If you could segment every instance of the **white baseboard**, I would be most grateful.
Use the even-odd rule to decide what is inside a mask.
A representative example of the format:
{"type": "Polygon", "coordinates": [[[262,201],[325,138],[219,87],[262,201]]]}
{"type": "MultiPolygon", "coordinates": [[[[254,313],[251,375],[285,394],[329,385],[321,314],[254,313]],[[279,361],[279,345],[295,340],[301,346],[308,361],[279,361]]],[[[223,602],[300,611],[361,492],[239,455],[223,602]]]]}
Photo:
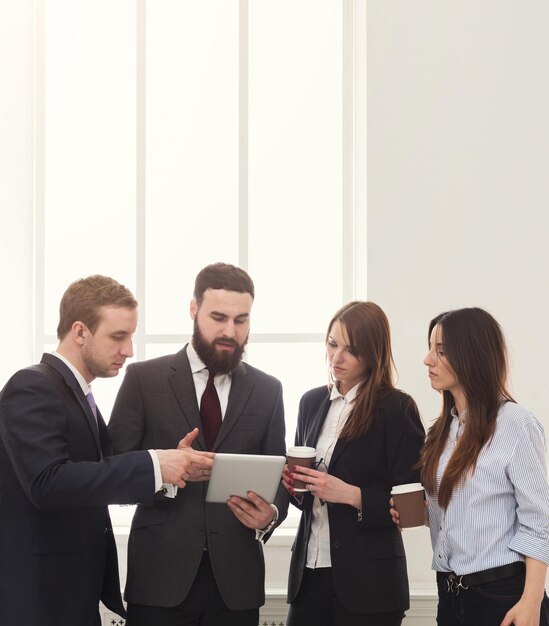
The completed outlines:
{"type": "MultiPolygon", "coordinates": [[[[417,594],[411,596],[411,608],[407,611],[403,626],[436,626],[436,595],[420,589],[417,594]]],[[[285,626],[288,607],[286,601],[285,592],[281,590],[277,590],[267,594],[266,603],[260,610],[260,615],[259,626],[285,626]]],[[[103,608],[102,615],[102,626],[125,626],[125,620],[103,608]]]]}
{"type": "Polygon", "coordinates": [[[125,626],[126,621],[119,616],[107,610],[103,608],[100,610],[102,622],[102,626],[125,626]]]}
{"type": "MultiPolygon", "coordinates": [[[[437,602],[436,593],[429,590],[418,590],[417,595],[412,595],[411,600],[411,607],[406,613],[406,617],[403,622],[403,626],[436,626],[436,610],[437,602]]],[[[288,607],[286,603],[285,592],[278,591],[267,594],[266,603],[260,610],[260,617],[259,626],[285,626],[288,607]]]]}
{"type": "MultiPolygon", "coordinates": [[[[408,529],[408,535],[404,537],[406,545],[411,595],[410,606],[402,626],[436,626],[436,617],[437,595],[434,574],[429,568],[427,559],[421,555],[430,550],[426,529],[408,529]]],[[[285,626],[288,607],[286,603],[286,587],[292,543],[295,535],[295,528],[279,528],[265,546],[266,584],[267,595],[265,604],[260,610],[260,619],[259,626],[285,626]]],[[[129,531],[127,527],[119,527],[114,530],[118,548],[122,589],[125,585],[127,544],[129,531]]],[[[102,626],[124,626],[124,620],[102,607],[102,626]]]]}

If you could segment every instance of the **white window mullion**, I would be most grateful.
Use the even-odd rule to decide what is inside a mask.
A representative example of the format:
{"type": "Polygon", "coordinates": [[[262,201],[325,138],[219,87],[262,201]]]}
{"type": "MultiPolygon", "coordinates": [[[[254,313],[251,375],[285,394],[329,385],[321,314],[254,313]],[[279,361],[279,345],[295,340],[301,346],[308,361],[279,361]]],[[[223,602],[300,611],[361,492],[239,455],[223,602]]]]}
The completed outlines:
{"type": "Polygon", "coordinates": [[[248,0],[240,0],[239,7],[239,124],[239,266],[248,270],[249,260],[249,250],[248,239],[249,233],[248,224],[249,216],[248,189],[249,147],[248,143],[249,115],[248,103],[249,93],[248,85],[249,77],[248,65],[249,39],[248,35],[249,23],[248,15],[249,11],[248,0]]]}
{"type": "MultiPolygon", "coordinates": [[[[34,233],[34,361],[38,360],[43,351],[45,343],[49,340],[44,334],[45,280],[45,129],[45,104],[44,97],[45,93],[44,36],[45,27],[44,0],[36,0],[34,22],[35,54],[34,68],[35,80],[35,168],[34,176],[35,182],[34,214],[35,214],[34,233]]],[[[51,338],[55,341],[55,337],[51,338]]]]}
{"type": "Polygon", "coordinates": [[[354,51],[353,0],[343,0],[342,33],[342,191],[342,299],[344,303],[354,299],[354,242],[354,144],[353,140],[354,120],[354,51]]]}
{"type": "Polygon", "coordinates": [[[139,322],[135,337],[135,355],[137,360],[145,359],[146,337],[146,308],[145,304],[146,284],[146,0],[137,0],[136,23],[136,161],[136,296],[141,305],[139,309],[139,322]]]}
{"type": "Polygon", "coordinates": [[[354,68],[354,126],[353,130],[354,158],[353,168],[354,176],[354,256],[353,260],[354,268],[354,297],[361,299],[367,299],[367,132],[367,0],[353,0],[354,4],[354,50],[353,54],[354,68]]]}

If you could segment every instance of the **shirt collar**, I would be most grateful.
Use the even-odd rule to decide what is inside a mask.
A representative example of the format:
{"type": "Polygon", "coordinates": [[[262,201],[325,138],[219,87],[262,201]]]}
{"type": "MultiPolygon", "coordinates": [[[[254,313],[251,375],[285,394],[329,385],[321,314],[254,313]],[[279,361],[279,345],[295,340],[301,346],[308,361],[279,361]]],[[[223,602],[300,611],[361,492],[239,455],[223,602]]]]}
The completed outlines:
{"type": "Polygon", "coordinates": [[[194,374],[204,369],[207,369],[205,364],[202,361],[196,352],[191,342],[189,342],[187,346],[187,355],[191,369],[192,373],[194,374]]]}
{"type": "Polygon", "coordinates": [[[340,398],[344,399],[347,403],[351,403],[355,400],[358,390],[359,386],[361,385],[363,381],[361,381],[350,389],[344,397],[340,392],[335,384],[332,387],[330,397],[330,401],[335,399],[340,398]]]}
{"type": "Polygon", "coordinates": [[[75,377],[81,388],[83,392],[86,397],[91,391],[91,387],[86,381],[82,375],[76,367],[65,357],[57,351],[53,351],[52,355],[58,358],[68,367],[75,377]]]}
{"type": "Polygon", "coordinates": [[[455,406],[453,406],[450,411],[452,417],[461,422],[462,424],[465,423],[467,415],[467,408],[465,408],[462,412],[460,417],[455,406]]]}

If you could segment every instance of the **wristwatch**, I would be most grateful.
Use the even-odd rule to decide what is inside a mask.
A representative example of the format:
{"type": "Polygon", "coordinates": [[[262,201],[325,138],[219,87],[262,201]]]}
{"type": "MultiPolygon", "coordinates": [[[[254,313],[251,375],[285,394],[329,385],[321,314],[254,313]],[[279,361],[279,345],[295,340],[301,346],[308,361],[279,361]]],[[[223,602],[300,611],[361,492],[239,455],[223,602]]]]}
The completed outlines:
{"type": "Polygon", "coordinates": [[[278,520],[278,509],[274,504],[270,504],[274,512],[274,516],[270,523],[266,527],[262,529],[255,529],[255,539],[259,541],[263,540],[264,536],[268,534],[275,526],[278,520]]]}

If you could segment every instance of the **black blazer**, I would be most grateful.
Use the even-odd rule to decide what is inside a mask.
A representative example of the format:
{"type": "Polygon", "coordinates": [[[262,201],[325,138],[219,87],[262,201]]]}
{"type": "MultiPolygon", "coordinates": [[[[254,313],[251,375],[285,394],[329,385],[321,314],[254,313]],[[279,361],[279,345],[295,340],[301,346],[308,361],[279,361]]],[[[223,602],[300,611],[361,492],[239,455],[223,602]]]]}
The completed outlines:
{"type": "MultiPolygon", "coordinates": [[[[244,610],[260,607],[264,602],[264,562],[261,542],[255,540],[255,532],[240,523],[225,503],[205,503],[208,482],[189,482],[173,499],[167,498],[151,507],[138,506],[133,520],[128,546],[128,573],[125,596],[129,603],[167,607],[177,606],[185,599],[197,574],[206,544],[213,572],[225,604],[232,610],[244,610]]],[[[183,436],[196,427],[201,431],[193,446],[196,450],[206,450],[193,378],[187,354],[185,347],[175,354],[133,364],[128,367],[110,418],[109,427],[116,452],[153,448],[175,447],[183,436]]],[[[217,452],[285,455],[285,428],[281,385],[278,380],[245,363],[241,363],[233,373],[227,409],[213,449],[217,452]]],[[[281,521],[285,518],[288,505],[287,493],[281,485],[275,500],[281,521]]]]}
{"type": "MultiPolygon", "coordinates": [[[[390,489],[394,485],[419,481],[419,471],[412,469],[418,460],[425,433],[416,405],[410,396],[396,389],[378,402],[372,427],[366,434],[355,440],[338,440],[334,449],[328,472],[346,482],[359,487],[362,493],[363,521],[358,523],[357,509],[348,505],[327,504],[330,529],[330,548],[334,587],[339,600],[347,610],[357,613],[373,613],[406,610],[409,606],[409,591],[405,555],[401,534],[392,521],[389,512],[390,489]]],[[[325,386],[308,391],[300,402],[296,440],[296,444],[315,447],[330,406],[329,391],[325,386]]],[[[306,561],[313,497],[307,492],[301,502],[293,502],[303,510],[298,531],[292,550],[288,589],[288,601],[292,602],[298,595],[306,561]]]]}
{"type": "Polygon", "coordinates": [[[146,451],[113,458],[110,437],[100,414],[97,424],[80,386],[69,368],[56,356],[45,354],[40,364],[18,371],[8,382],[0,394],[0,624],[34,626],[98,626],[100,622],[98,607],[100,598],[109,609],[121,615],[125,614],[121,599],[116,548],[106,504],[140,502],[152,504],[154,500],[154,471],[151,457],[146,451]]]}

